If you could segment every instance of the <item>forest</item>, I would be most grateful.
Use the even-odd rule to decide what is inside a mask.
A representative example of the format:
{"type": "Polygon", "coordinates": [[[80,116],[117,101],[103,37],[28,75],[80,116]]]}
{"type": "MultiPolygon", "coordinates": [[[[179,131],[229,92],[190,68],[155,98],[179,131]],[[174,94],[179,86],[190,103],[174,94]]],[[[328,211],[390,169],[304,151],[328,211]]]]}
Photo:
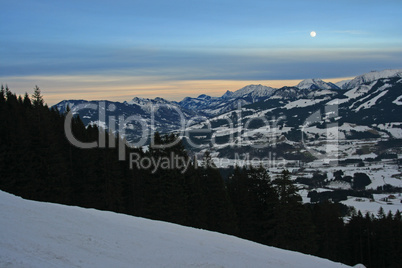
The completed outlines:
{"type": "MultiPolygon", "coordinates": [[[[118,149],[111,146],[104,148],[82,149],[70,144],[65,135],[64,126],[66,115],[46,105],[39,88],[35,87],[32,95],[18,96],[7,87],[1,86],[0,97],[0,189],[27,199],[106,210],[229,234],[264,244],[314,255],[350,265],[361,263],[369,267],[400,267],[402,260],[402,215],[399,211],[394,214],[380,210],[377,215],[352,213],[345,222],[345,208],[340,204],[327,201],[303,204],[297,188],[286,169],[279,175],[271,176],[267,170],[261,167],[235,167],[225,179],[213,164],[210,154],[206,151],[200,164],[193,160],[180,140],[175,146],[151,146],[148,150],[126,147],[127,160],[131,153],[147,158],[167,158],[173,155],[189,160],[190,165],[184,172],[183,167],[164,169],[143,169],[129,165],[128,161],[118,161],[118,149]]],[[[72,121],[72,130],[76,139],[85,142],[97,141],[100,130],[105,132],[107,143],[117,144],[121,138],[95,126],[85,126],[77,115],[72,121]]],[[[153,138],[156,145],[168,144],[179,138],[172,134],[156,134],[153,138]]]]}

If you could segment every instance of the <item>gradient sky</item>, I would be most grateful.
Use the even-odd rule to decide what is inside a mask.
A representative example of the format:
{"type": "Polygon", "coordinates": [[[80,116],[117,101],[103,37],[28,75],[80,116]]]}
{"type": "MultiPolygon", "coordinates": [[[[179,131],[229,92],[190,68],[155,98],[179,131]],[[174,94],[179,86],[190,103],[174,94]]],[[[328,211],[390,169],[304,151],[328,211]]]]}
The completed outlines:
{"type": "Polygon", "coordinates": [[[35,84],[41,88],[47,102],[52,105],[64,99],[92,99],[129,100],[135,96],[153,98],[158,96],[173,100],[180,100],[185,96],[197,96],[204,93],[219,97],[227,90],[235,90],[252,83],[260,83],[272,87],[290,86],[305,78],[321,78],[327,81],[336,81],[375,70],[402,68],[402,0],[373,1],[369,0],[312,1],[198,0],[145,1],[103,0],[92,1],[28,0],[8,1],[0,0],[0,83],[8,85],[12,91],[21,94],[27,91],[31,93],[35,84]],[[318,32],[315,38],[309,37],[312,30],[318,32]]]}

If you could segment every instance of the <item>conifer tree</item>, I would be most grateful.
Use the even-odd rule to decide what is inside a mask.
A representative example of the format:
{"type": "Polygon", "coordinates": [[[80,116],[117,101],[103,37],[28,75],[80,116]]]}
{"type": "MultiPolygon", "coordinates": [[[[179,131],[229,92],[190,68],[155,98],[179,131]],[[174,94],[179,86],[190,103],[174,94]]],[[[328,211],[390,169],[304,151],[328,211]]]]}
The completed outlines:
{"type": "Polygon", "coordinates": [[[5,86],[1,85],[0,92],[0,104],[4,103],[5,101],[5,94],[4,87],[5,86]]]}
{"type": "Polygon", "coordinates": [[[385,218],[385,213],[383,207],[380,207],[377,214],[377,218],[380,219],[380,220],[385,218]]]}
{"type": "Polygon", "coordinates": [[[200,172],[200,181],[207,204],[207,219],[208,229],[225,233],[234,234],[237,232],[237,228],[236,219],[233,207],[230,201],[223,179],[214,163],[213,162],[210,154],[207,150],[203,157],[203,161],[200,169],[197,170],[200,172]]]}
{"type": "Polygon", "coordinates": [[[13,95],[13,93],[9,90],[8,85],[6,85],[5,90],[5,94],[7,99],[11,99],[11,98],[13,95]]]}
{"type": "Polygon", "coordinates": [[[25,93],[23,101],[23,103],[26,108],[31,107],[32,104],[28,94],[29,93],[25,93]]]}
{"type": "Polygon", "coordinates": [[[344,242],[345,238],[344,229],[344,224],[339,205],[332,203],[328,202],[324,202],[308,206],[312,209],[314,226],[317,228],[315,229],[317,236],[317,243],[318,251],[315,253],[319,256],[335,261],[341,261],[344,256],[344,242]]]}
{"type": "Polygon", "coordinates": [[[243,169],[236,167],[228,182],[228,190],[237,216],[240,236],[257,242],[268,244],[269,242],[269,223],[272,219],[274,207],[277,202],[277,195],[272,185],[270,177],[265,169],[261,166],[257,168],[251,166],[243,169]]]}
{"type": "Polygon", "coordinates": [[[33,95],[32,96],[32,103],[34,107],[42,107],[44,103],[44,100],[42,94],[41,96],[41,91],[39,87],[37,86],[35,86],[33,95]]]}
{"type": "Polygon", "coordinates": [[[286,249],[294,250],[306,253],[313,253],[316,249],[315,232],[310,213],[307,210],[302,204],[302,200],[300,196],[297,192],[297,188],[290,179],[290,171],[284,170],[280,176],[273,182],[276,187],[279,196],[279,200],[278,204],[275,208],[274,214],[273,239],[273,245],[286,249]]]}

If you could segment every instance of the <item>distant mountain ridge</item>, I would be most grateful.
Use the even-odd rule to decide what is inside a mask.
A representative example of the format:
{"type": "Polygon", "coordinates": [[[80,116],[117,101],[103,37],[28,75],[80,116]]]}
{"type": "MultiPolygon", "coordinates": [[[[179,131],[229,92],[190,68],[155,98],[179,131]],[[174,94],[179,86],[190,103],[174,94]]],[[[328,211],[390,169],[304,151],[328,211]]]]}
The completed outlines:
{"type": "MultiPolygon", "coordinates": [[[[233,92],[228,90],[220,97],[214,97],[202,94],[195,98],[191,97],[186,97],[180,102],[166,100],[166,99],[158,97],[154,99],[134,97],[131,101],[126,101],[122,103],[129,105],[147,106],[159,104],[164,104],[179,107],[182,109],[195,110],[203,115],[216,115],[229,110],[236,108],[234,104],[235,100],[243,105],[251,104],[256,102],[263,101],[270,97],[275,95],[279,96],[278,92],[284,89],[289,89],[289,87],[275,88],[265,86],[261,85],[249,85],[233,92]]],[[[293,88],[296,88],[304,90],[329,90],[350,89],[364,83],[380,79],[381,78],[398,77],[402,77],[402,69],[397,69],[393,70],[375,71],[358,76],[351,80],[345,81],[341,81],[335,84],[330,82],[326,82],[320,79],[305,79],[293,88]]],[[[65,100],[55,105],[60,108],[62,103],[70,102],[73,104],[71,100],[65,100]]]]}
{"type": "MultiPolygon", "coordinates": [[[[191,120],[195,123],[212,118],[217,118],[221,115],[246,106],[255,107],[261,112],[262,107],[282,112],[274,116],[286,115],[288,120],[292,110],[302,107],[306,109],[313,109],[319,103],[338,103],[351,118],[348,109],[358,114],[372,112],[370,116],[366,115],[353,121],[358,122],[363,121],[368,124],[376,118],[383,123],[387,123],[386,118],[393,118],[397,115],[402,103],[400,94],[395,88],[401,85],[402,69],[378,71],[361,75],[349,81],[341,81],[336,84],[317,79],[306,79],[293,87],[283,87],[278,89],[261,85],[248,85],[234,92],[228,91],[220,97],[214,97],[202,94],[195,98],[187,97],[179,102],[158,98],[152,99],[135,97],[130,101],[121,103],[117,102],[103,101],[107,107],[114,107],[113,111],[106,110],[109,114],[117,116],[122,115],[126,118],[134,114],[143,119],[147,126],[154,122],[153,130],[164,133],[173,131],[183,127],[182,120],[191,120]]],[[[83,109],[76,112],[83,120],[86,125],[95,124],[107,129],[108,123],[99,121],[98,111],[83,109]]],[[[100,105],[101,101],[66,100],[55,105],[60,112],[65,112],[68,105],[74,112],[74,106],[81,105],[95,104],[100,105]]],[[[140,138],[144,133],[133,131],[126,138],[134,140],[140,138]]],[[[290,120],[301,123],[302,115],[295,114],[291,115],[300,120],[290,120]]],[[[137,129],[132,125],[127,125],[125,129],[137,129]]],[[[392,119],[397,123],[402,120],[392,119]]],[[[139,125],[144,123],[135,122],[139,125]]]]}
{"type": "MultiPolygon", "coordinates": [[[[397,144],[396,140],[402,139],[402,120],[400,116],[402,112],[402,78],[397,76],[375,80],[371,82],[363,83],[349,90],[333,90],[323,89],[319,90],[303,89],[296,87],[286,87],[276,90],[274,94],[265,100],[242,107],[238,110],[226,112],[191,127],[193,135],[190,140],[197,140],[198,148],[200,152],[208,150],[219,158],[235,159],[239,156],[246,154],[251,158],[260,159],[275,154],[276,158],[296,161],[309,162],[315,158],[324,155],[328,159],[354,157],[361,151],[367,150],[378,152],[382,147],[376,144],[386,141],[397,144]],[[211,126],[209,135],[205,136],[204,132],[196,133],[207,125],[211,126]],[[329,147],[324,146],[328,141],[341,145],[329,147]],[[374,144],[368,149],[367,142],[374,144]]],[[[401,149],[397,147],[390,149],[395,153],[402,153],[401,149]]]]}
{"type": "Polygon", "coordinates": [[[220,97],[213,97],[205,95],[206,94],[201,95],[196,98],[186,97],[178,104],[182,107],[188,109],[196,109],[208,115],[215,115],[235,109],[239,103],[243,105],[251,104],[265,99],[270,96],[274,93],[276,89],[269,87],[261,85],[249,85],[234,92],[228,91],[220,97]]]}
{"type": "Polygon", "coordinates": [[[358,76],[348,82],[344,83],[341,87],[343,89],[351,89],[362,84],[372,82],[376,80],[384,78],[397,77],[402,77],[402,69],[386,69],[388,70],[378,71],[372,71],[368,73],[361,75],[358,76]]]}

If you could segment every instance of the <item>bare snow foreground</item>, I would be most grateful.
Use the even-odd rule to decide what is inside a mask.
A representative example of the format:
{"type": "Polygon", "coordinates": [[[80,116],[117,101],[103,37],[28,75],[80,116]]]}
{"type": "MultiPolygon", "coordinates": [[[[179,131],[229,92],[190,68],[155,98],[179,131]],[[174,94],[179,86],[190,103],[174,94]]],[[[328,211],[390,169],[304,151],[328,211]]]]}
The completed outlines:
{"type": "Polygon", "coordinates": [[[234,237],[217,233],[168,223],[103,211],[25,200],[7,193],[0,191],[0,267],[183,267],[309,267],[347,267],[347,266],[324,259],[303,254],[279,249],[262,245],[234,237]]]}

